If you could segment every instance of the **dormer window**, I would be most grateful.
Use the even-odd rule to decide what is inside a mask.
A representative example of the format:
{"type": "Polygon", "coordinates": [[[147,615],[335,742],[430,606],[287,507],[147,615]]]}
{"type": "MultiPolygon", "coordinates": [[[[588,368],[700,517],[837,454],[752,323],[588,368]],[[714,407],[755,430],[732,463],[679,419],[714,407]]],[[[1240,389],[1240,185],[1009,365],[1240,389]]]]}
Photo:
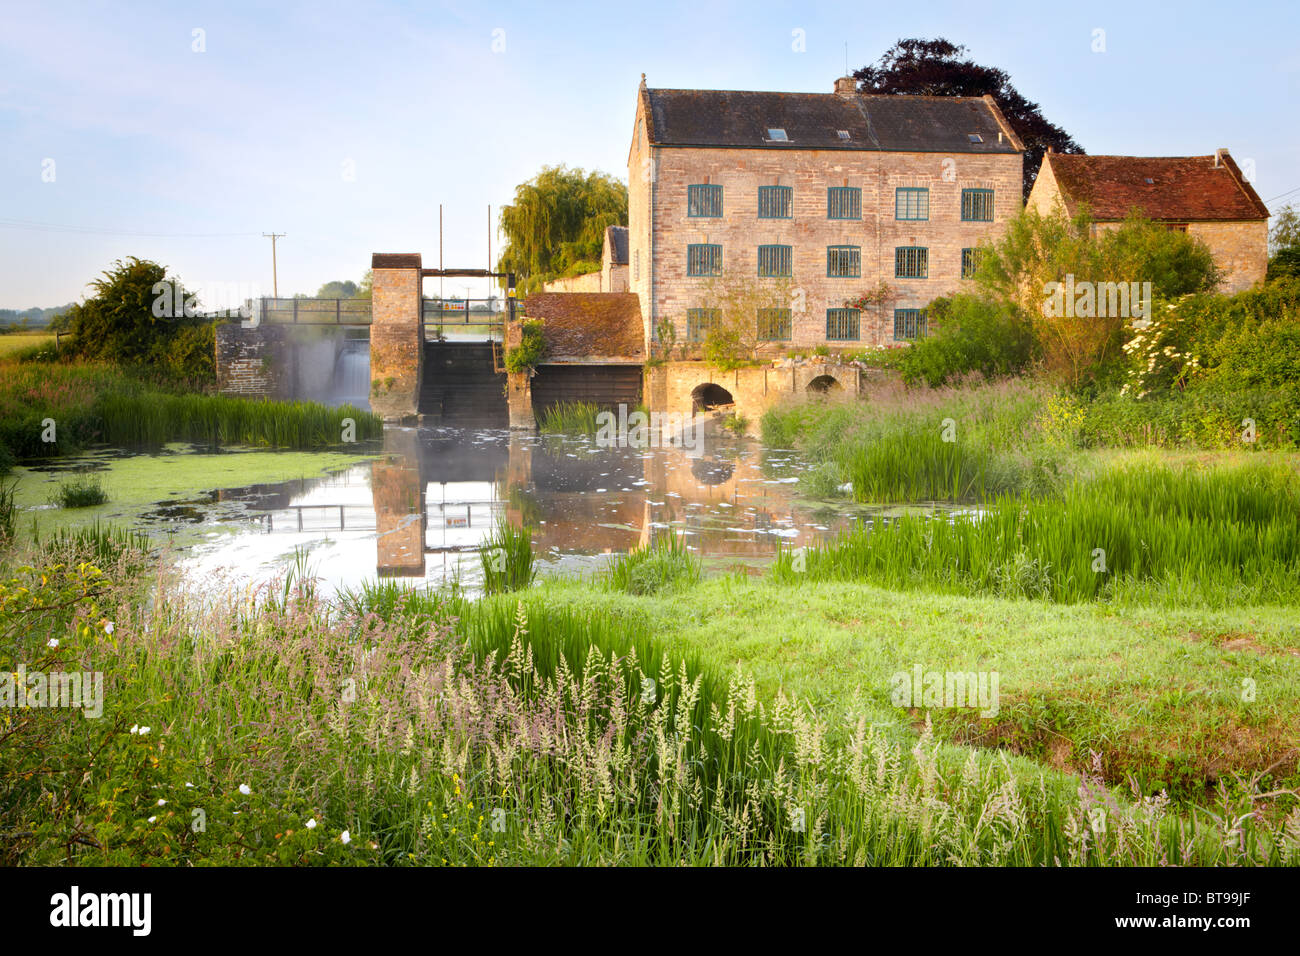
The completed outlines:
{"type": "Polygon", "coordinates": [[[767,131],[769,141],[774,142],[788,142],[788,137],[784,128],[769,128],[767,131]]]}
{"type": "Polygon", "coordinates": [[[851,139],[850,131],[845,130],[837,130],[838,138],[843,141],[847,141],[851,139]]]}
{"type": "Polygon", "coordinates": [[[968,136],[969,142],[972,144],[978,144],[983,143],[983,140],[981,134],[975,133],[969,133],[968,136]]]}
{"type": "Polygon", "coordinates": [[[1144,182],[1148,185],[1154,185],[1154,179],[1149,177],[1147,177],[1144,182]]]}

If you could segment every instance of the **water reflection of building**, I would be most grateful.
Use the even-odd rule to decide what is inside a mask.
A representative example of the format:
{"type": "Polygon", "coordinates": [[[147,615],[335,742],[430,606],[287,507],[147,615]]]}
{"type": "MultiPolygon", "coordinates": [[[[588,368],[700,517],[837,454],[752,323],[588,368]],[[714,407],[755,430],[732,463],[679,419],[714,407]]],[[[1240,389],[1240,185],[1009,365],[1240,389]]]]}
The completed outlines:
{"type": "Polygon", "coordinates": [[[776,552],[780,540],[797,547],[823,535],[810,526],[809,509],[798,504],[791,485],[773,481],[756,449],[720,437],[697,452],[675,447],[597,449],[587,441],[461,431],[434,432],[389,427],[385,432],[384,458],[373,463],[371,475],[377,531],[377,569],[380,576],[447,577],[463,558],[477,563],[476,552],[500,516],[516,527],[531,527],[534,550],[538,555],[592,555],[627,550],[650,543],[657,535],[687,532],[689,545],[706,557],[767,558],[776,552]]]}

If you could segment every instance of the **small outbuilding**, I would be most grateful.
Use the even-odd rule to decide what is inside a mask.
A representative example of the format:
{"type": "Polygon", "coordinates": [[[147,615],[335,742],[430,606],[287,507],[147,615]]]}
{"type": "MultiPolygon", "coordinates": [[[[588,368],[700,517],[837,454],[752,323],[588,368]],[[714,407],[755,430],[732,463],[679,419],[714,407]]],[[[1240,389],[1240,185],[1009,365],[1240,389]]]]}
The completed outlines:
{"type": "Polygon", "coordinates": [[[1135,209],[1149,219],[1203,240],[1224,274],[1220,290],[1231,294],[1263,281],[1267,269],[1269,211],[1226,149],[1217,149],[1213,155],[1181,157],[1151,157],[1046,153],[1027,204],[1045,216],[1061,210],[1073,218],[1085,205],[1097,230],[1117,227],[1135,209]]]}

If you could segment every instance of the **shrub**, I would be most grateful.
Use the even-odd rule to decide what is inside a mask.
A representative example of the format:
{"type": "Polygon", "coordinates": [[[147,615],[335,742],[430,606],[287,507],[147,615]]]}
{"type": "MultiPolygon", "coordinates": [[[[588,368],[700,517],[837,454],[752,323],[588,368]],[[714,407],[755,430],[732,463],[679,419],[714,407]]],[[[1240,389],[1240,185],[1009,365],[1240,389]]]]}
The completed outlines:
{"type": "Polygon", "coordinates": [[[930,334],[900,352],[895,362],[909,385],[923,384],[933,387],[955,383],[968,373],[977,372],[988,380],[1021,374],[1036,357],[1037,347],[1032,325],[1017,307],[966,293],[934,300],[929,307],[930,334]]]}
{"type": "Polygon", "coordinates": [[[1075,282],[1110,283],[1150,282],[1153,296],[1169,298],[1212,290],[1221,276],[1205,243],[1184,233],[1169,230],[1134,213],[1119,227],[1096,234],[1086,210],[1069,220],[1063,214],[1044,216],[1030,208],[1009,222],[1003,238],[987,247],[976,274],[980,286],[997,298],[1018,305],[1031,320],[1045,370],[1058,382],[1076,388],[1097,381],[1108,381],[1120,363],[1125,317],[1076,315],[1072,308],[1054,316],[1044,308],[1048,283],[1060,283],[1073,275],[1075,282]]]}
{"type": "Polygon", "coordinates": [[[546,348],[542,321],[537,319],[525,319],[520,326],[520,343],[506,351],[504,363],[508,372],[517,374],[529,371],[536,367],[545,356],[546,348]]]}

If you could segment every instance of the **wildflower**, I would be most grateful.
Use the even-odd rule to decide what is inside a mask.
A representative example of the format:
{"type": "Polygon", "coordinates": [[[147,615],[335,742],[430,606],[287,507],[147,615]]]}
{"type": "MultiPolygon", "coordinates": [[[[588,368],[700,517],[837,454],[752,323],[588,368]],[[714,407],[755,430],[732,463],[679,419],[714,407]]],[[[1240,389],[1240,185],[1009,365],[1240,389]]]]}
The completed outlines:
{"type": "Polygon", "coordinates": [[[147,822],[152,823],[156,822],[157,818],[156,816],[152,816],[150,817],[149,817],[147,822]]]}
{"type": "Polygon", "coordinates": [[[159,806],[163,806],[167,803],[166,799],[159,799],[157,805],[159,806]]]}
{"type": "Polygon", "coordinates": [[[104,630],[106,634],[111,635],[114,633],[115,628],[114,623],[110,621],[106,621],[104,624],[104,630]]]}
{"type": "Polygon", "coordinates": [[[56,638],[52,638],[47,642],[47,646],[51,648],[57,648],[61,642],[56,638]]]}
{"type": "Polygon", "coordinates": [[[345,845],[349,844],[351,841],[350,832],[347,830],[345,830],[341,833],[340,838],[341,842],[345,845]]]}
{"type": "Polygon", "coordinates": [[[240,793],[246,796],[251,794],[251,788],[246,784],[241,784],[238,788],[240,793]]]}
{"type": "Polygon", "coordinates": [[[313,818],[309,819],[305,825],[307,829],[311,830],[316,828],[318,822],[313,818]]]}

